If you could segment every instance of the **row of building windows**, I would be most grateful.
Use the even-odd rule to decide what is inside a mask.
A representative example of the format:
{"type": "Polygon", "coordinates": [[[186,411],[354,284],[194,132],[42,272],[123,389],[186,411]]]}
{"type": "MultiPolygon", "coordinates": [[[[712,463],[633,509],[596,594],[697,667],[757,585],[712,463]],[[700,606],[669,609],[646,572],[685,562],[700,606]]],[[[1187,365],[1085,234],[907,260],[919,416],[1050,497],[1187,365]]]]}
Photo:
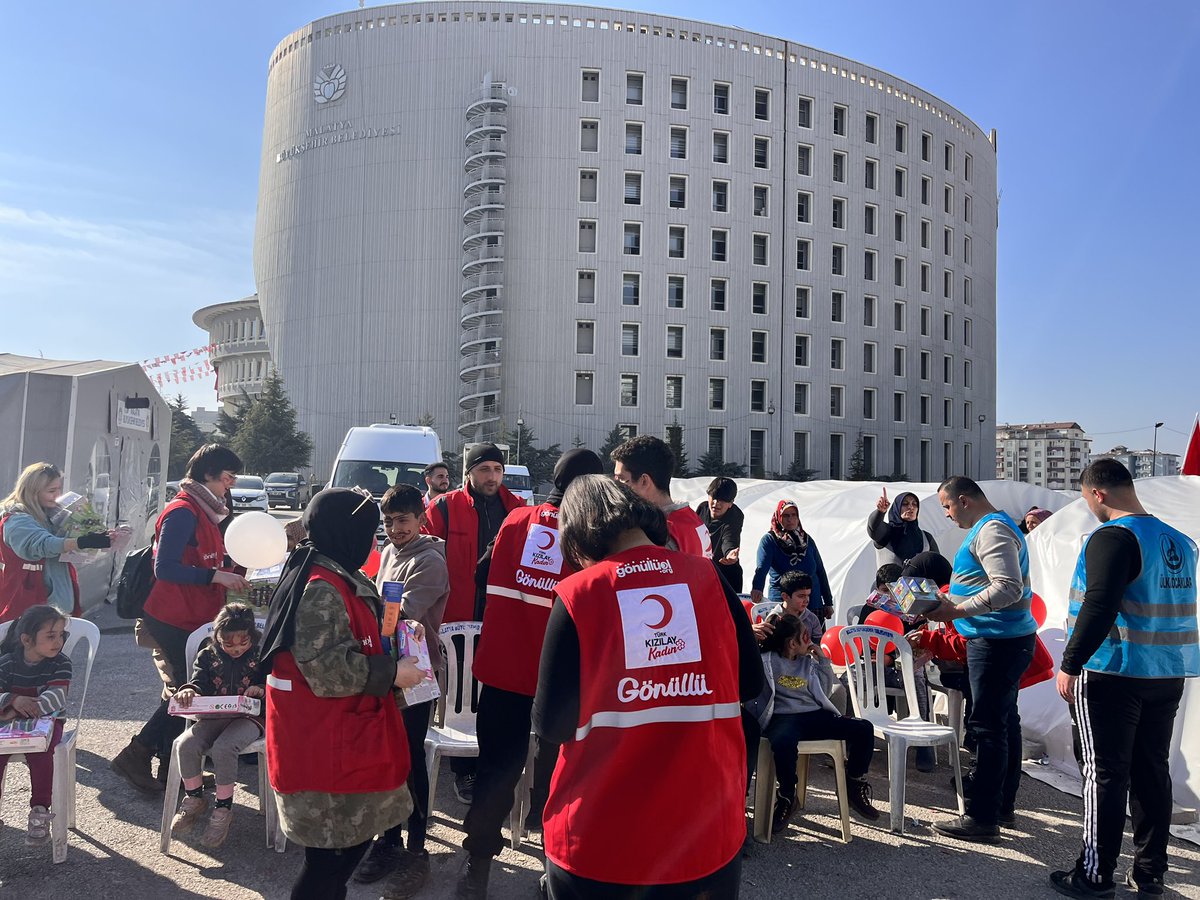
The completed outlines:
{"type": "MultiPolygon", "coordinates": [[[[671,76],[667,96],[670,110],[687,111],[690,105],[691,79],[680,76],[671,76]]],[[[640,107],[644,105],[647,94],[645,73],[626,72],[625,105],[640,107]]],[[[712,114],[724,116],[730,115],[733,86],[730,82],[713,82],[710,96],[712,114]]],[[[756,121],[770,122],[772,115],[772,89],[755,86],[752,99],[753,116],[756,121]]],[[[586,102],[600,102],[600,70],[584,69],[581,74],[581,101],[586,102]]],[[[847,105],[834,103],[829,114],[832,134],[847,138],[851,112],[847,105]]],[[[799,129],[810,129],[814,127],[815,98],[802,96],[797,99],[796,124],[799,129]]],[[[873,112],[865,112],[862,119],[861,140],[867,144],[878,145],[880,138],[880,116],[873,112]]],[[[892,147],[897,154],[907,154],[909,147],[907,122],[895,121],[892,147]]],[[[934,138],[930,132],[921,131],[919,145],[921,162],[933,164],[934,138]]],[[[944,141],[942,151],[943,168],[946,173],[955,172],[956,148],[952,142],[944,141]]],[[[973,158],[969,153],[963,155],[963,178],[970,183],[973,175],[973,158]]]]}

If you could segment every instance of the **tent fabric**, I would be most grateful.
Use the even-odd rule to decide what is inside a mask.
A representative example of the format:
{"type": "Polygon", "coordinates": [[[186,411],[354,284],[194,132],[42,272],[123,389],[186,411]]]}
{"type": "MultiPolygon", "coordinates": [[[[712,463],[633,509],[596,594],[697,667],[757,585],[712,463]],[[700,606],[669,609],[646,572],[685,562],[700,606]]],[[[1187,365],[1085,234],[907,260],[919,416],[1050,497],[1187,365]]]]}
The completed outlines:
{"type": "MultiPolygon", "coordinates": [[[[876,568],[874,549],[866,533],[866,520],[884,488],[890,498],[909,490],[921,501],[920,527],[934,535],[944,556],[952,559],[966,534],[946,518],[937,501],[937,484],[818,481],[803,483],[738,479],[737,503],[745,515],[741,544],[742,566],[748,577],[753,570],[757,545],[780,498],[795,499],[805,529],[817,543],[825,563],[835,602],[835,622],[842,624],[849,609],[862,603],[871,589],[876,568]]],[[[987,481],[980,484],[992,503],[1019,520],[1032,505],[1048,509],[1055,513],[1028,537],[1032,587],[1047,604],[1047,619],[1039,633],[1058,665],[1064,647],[1068,592],[1076,558],[1086,536],[1099,524],[1076,493],[1060,492],[1012,481],[987,481]]],[[[1072,754],[1071,725],[1068,708],[1057,695],[1053,679],[1021,691],[1020,704],[1025,739],[1042,744],[1051,765],[1067,774],[1079,774],[1072,754]]],[[[1173,739],[1172,766],[1176,805],[1193,808],[1200,806],[1200,687],[1192,679],[1186,688],[1173,739]]],[[[1146,509],[1200,542],[1200,476],[1172,476],[1138,480],[1136,489],[1146,509]]],[[[673,480],[672,498],[695,505],[703,500],[710,477],[673,480]]]]}

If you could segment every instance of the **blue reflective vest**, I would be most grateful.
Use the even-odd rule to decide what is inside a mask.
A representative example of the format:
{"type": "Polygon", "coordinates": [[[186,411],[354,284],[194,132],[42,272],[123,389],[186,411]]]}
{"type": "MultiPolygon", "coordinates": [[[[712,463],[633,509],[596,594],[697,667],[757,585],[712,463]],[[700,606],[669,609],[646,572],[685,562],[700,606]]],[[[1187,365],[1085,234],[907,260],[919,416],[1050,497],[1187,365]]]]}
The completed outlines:
{"type": "MultiPolygon", "coordinates": [[[[1197,546],[1190,538],[1155,517],[1130,515],[1104,523],[1093,534],[1106,527],[1120,527],[1129,530],[1138,541],[1142,565],[1140,575],[1126,587],[1113,627],[1102,645],[1083,666],[1087,670],[1139,678],[1200,677],[1200,648],[1197,623],[1197,546]]],[[[1086,540],[1078,558],[1071,586],[1068,625],[1068,640],[1082,605],[1087,585],[1086,540]]]]}
{"type": "Polygon", "coordinates": [[[1015,521],[1006,512],[998,511],[984,516],[968,533],[953,561],[953,572],[950,585],[950,599],[958,605],[981,592],[990,584],[990,579],[972,549],[981,528],[990,521],[999,520],[1013,532],[1019,543],[1019,561],[1022,580],[1022,596],[1020,600],[1004,608],[983,614],[954,620],[955,629],[966,638],[1013,638],[1036,633],[1037,625],[1031,613],[1032,591],[1030,585],[1027,546],[1015,521]]]}

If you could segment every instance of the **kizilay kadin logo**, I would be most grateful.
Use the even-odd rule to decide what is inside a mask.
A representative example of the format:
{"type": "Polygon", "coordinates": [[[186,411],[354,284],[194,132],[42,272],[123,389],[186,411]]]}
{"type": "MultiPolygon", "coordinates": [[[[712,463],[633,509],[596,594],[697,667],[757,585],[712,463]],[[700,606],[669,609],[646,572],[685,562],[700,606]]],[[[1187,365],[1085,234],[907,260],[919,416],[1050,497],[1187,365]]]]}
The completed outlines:
{"type": "Polygon", "coordinates": [[[316,104],[326,104],[340,99],[345,92],[347,83],[347,76],[343,67],[339,64],[332,64],[323,67],[313,82],[313,96],[316,104]]]}

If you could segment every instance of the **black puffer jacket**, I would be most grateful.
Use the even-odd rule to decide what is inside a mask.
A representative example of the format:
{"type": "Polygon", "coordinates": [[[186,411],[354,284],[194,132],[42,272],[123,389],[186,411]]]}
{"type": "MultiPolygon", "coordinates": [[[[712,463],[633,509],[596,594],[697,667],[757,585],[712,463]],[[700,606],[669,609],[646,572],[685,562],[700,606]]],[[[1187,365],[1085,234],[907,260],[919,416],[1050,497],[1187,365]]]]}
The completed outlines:
{"type": "Polygon", "coordinates": [[[223,652],[213,639],[209,638],[201,646],[194,661],[191,681],[182,687],[190,687],[202,696],[240,696],[251,686],[264,686],[267,673],[259,663],[259,647],[256,645],[236,659],[223,652]]]}

